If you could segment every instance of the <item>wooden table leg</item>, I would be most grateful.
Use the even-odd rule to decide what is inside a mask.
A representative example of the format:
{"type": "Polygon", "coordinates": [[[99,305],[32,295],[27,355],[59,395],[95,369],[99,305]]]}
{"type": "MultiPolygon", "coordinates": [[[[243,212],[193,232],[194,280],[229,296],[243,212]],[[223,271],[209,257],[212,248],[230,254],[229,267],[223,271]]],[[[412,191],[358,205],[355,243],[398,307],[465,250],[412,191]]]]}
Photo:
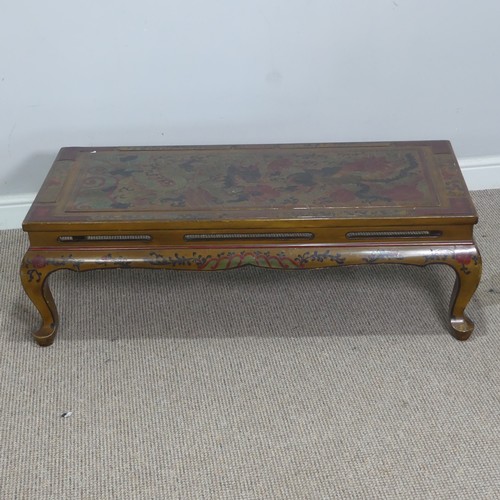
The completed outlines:
{"type": "Polygon", "coordinates": [[[36,342],[41,346],[48,346],[52,344],[56,335],[59,322],[58,312],[51,292],[49,288],[48,281],[49,273],[43,271],[41,268],[33,267],[33,262],[26,255],[21,266],[21,282],[26,293],[40,313],[42,320],[42,325],[33,335],[36,342]]]}
{"type": "Polygon", "coordinates": [[[453,262],[453,267],[456,273],[456,279],[450,303],[450,320],[453,336],[459,340],[467,340],[470,336],[474,328],[474,324],[465,313],[465,309],[476,290],[480,281],[482,270],[481,256],[476,246],[472,246],[468,248],[463,248],[455,252],[455,258],[453,262]]]}

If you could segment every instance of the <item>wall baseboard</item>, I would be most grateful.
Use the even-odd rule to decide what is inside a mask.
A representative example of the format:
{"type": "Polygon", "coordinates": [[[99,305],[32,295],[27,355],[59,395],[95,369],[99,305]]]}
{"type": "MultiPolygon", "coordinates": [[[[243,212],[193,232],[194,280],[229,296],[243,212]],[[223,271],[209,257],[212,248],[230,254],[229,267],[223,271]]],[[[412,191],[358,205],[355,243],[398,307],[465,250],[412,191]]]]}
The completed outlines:
{"type": "Polygon", "coordinates": [[[13,195],[8,195],[0,196],[0,230],[7,229],[16,229],[21,228],[22,223],[37,193],[23,193],[25,194],[13,195]]]}
{"type": "MultiPolygon", "coordinates": [[[[500,189],[500,156],[482,156],[484,157],[467,158],[459,159],[460,166],[469,190],[500,189]]],[[[36,193],[25,193],[17,195],[8,195],[0,196],[0,230],[5,229],[14,229],[21,228],[22,222],[30,207],[35,197],[36,193]]]]}
{"type": "Polygon", "coordinates": [[[458,160],[463,174],[469,190],[500,189],[500,156],[481,156],[483,157],[465,158],[459,158],[458,160]]]}

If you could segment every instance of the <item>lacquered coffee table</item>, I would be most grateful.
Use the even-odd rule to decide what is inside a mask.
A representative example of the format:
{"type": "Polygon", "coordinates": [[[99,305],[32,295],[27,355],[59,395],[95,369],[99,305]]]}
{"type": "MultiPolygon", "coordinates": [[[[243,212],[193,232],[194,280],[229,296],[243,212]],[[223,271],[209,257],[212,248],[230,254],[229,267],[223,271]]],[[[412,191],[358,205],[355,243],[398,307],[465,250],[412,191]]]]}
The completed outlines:
{"type": "Polygon", "coordinates": [[[42,326],[34,333],[35,341],[44,346],[52,344],[58,325],[58,315],[47,279],[52,272],[62,269],[81,271],[96,269],[138,268],[210,271],[236,268],[249,265],[275,269],[299,269],[366,264],[445,264],[454,269],[456,276],[449,316],[452,334],[458,339],[466,340],[475,326],[464,312],[480,280],[481,259],[472,234],[477,215],[450,144],[446,141],[416,142],[173,147],[62,148],[23,224],[23,229],[29,233],[30,246],[22,261],[21,276],[24,289],[41,314],[42,326]]]}

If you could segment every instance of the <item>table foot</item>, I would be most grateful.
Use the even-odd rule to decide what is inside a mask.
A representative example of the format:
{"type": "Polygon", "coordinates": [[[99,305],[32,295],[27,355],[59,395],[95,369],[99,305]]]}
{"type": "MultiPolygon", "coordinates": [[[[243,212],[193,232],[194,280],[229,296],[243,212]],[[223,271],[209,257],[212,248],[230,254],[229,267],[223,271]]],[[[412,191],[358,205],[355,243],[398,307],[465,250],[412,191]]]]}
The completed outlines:
{"type": "Polygon", "coordinates": [[[474,329],[474,324],[467,315],[463,314],[461,317],[453,316],[451,320],[452,335],[458,340],[463,341],[468,340],[474,329]]]}

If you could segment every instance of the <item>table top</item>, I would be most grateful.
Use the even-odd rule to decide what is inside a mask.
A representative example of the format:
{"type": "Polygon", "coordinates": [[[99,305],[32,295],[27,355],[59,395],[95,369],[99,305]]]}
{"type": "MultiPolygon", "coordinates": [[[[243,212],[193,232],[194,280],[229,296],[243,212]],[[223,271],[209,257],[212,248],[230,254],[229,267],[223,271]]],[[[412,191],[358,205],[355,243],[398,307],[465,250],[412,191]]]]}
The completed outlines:
{"type": "Polygon", "coordinates": [[[440,218],[456,224],[477,222],[477,216],[452,148],[448,141],[415,141],[383,143],[340,143],[218,146],[126,147],[74,147],[61,149],[23,224],[24,230],[47,230],[79,224],[118,228],[133,224],[139,227],[243,227],[252,222],[263,226],[276,221],[305,226],[327,226],[332,224],[365,225],[388,219],[411,224],[440,218]]]}

